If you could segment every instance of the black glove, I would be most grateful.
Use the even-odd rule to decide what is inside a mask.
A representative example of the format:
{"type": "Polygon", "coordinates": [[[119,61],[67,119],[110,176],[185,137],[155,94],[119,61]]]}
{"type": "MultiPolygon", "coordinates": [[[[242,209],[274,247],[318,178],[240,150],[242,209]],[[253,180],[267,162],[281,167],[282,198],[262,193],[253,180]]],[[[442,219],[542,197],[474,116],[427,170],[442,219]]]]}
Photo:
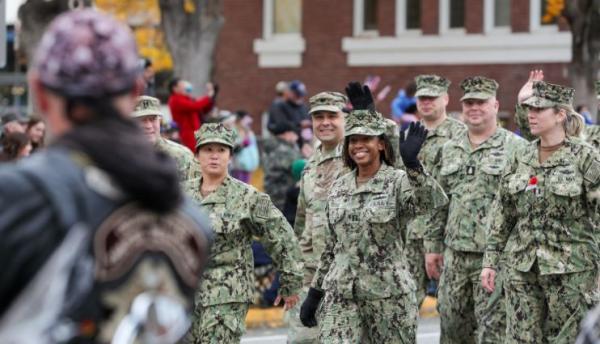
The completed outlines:
{"type": "Polygon", "coordinates": [[[375,110],[375,106],[371,92],[368,86],[364,85],[363,86],[358,82],[350,82],[345,89],[347,95],[354,109],[359,110],[375,110]]]}
{"type": "Polygon", "coordinates": [[[406,135],[404,130],[400,132],[400,141],[399,139],[400,154],[404,164],[409,169],[418,169],[422,167],[417,157],[425,140],[426,140],[428,131],[420,122],[411,122],[406,135]]]}
{"type": "Polygon", "coordinates": [[[314,288],[310,288],[307,296],[301,307],[300,312],[300,319],[303,325],[307,327],[313,327],[317,325],[315,315],[320,302],[324,295],[324,292],[314,288]]]}

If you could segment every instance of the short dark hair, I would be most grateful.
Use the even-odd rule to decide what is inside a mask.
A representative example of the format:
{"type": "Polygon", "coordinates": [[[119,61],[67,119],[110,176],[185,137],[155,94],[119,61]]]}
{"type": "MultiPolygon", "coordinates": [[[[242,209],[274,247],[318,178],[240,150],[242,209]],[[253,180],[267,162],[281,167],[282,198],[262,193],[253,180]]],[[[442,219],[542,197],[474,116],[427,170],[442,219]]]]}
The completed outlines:
{"type": "MultiPolygon", "coordinates": [[[[378,136],[378,138],[384,142],[384,149],[383,154],[380,155],[380,159],[388,165],[390,166],[394,166],[396,160],[392,145],[390,140],[388,136],[384,134],[378,136]]],[[[349,152],[349,135],[344,140],[342,155],[344,163],[351,171],[357,168],[357,164],[351,159],[349,152]]]]}
{"type": "Polygon", "coordinates": [[[168,86],[169,93],[173,94],[173,90],[181,80],[180,78],[176,77],[169,81],[168,86]]]}

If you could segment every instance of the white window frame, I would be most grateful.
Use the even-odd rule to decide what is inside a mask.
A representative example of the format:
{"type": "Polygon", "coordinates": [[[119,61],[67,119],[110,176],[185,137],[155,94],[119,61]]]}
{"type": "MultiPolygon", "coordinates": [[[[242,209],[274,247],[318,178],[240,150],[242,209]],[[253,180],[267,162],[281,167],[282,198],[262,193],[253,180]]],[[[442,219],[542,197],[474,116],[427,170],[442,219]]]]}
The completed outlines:
{"type": "Polygon", "coordinates": [[[365,0],[353,0],[353,36],[358,37],[379,37],[379,30],[364,30],[364,10],[365,0]]]}
{"type": "Polygon", "coordinates": [[[263,0],[263,37],[260,39],[255,39],[253,43],[253,50],[258,56],[258,63],[259,67],[264,68],[293,67],[297,68],[302,66],[302,55],[306,48],[306,44],[301,32],[299,33],[274,33],[273,21],[274,11],[274,2],[277,0],[263,0]]]}
{"type": "Polygon", "coordinates": [[[395,32],[396,36],[411,35],[422,35],[422,29],[408,29],[407,26],[406,15],[407,17],[407,0],[395,0],[395,32]]]}
{"type": "Polygon", "coordinates": [[[557,24],[555,25],[541,25],[541,12],[542,0],[530,0],[530,23],[529,27],[531,32],[559,32],[559,28],[557,24]]]}
{"type": "Polygon", "coordinates": [[[506,34],[511,33],[511,25],[503,26],[495,26],[495,0],[484,0],[484,33],[489,34],[497,34],[495,33],[506,34]]]}
{"type": "MultiPolygon", "coordinates": [[[[450,28],[450,0],[438,0],[439,18],[439,35],[466,35],[466,27],[460,28],[450,28]]],[[[466,20],[466,14],[465,17],[466,20]]]]}

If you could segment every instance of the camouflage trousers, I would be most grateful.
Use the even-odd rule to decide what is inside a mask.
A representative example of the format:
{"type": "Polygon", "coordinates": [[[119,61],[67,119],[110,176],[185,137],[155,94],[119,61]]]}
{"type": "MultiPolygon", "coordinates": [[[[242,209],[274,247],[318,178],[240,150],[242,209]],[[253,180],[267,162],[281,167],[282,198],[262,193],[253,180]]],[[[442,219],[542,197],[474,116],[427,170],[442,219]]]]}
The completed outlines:
{"type": "Polygon", "coordinates": [[[414,293],[378,300],[362,300],[344,299],[327,293],[318,313],[319,335],[319,343],[328,344],[390,343],[407,344],[416,344],[417,315],[418,311],[414,293]]]}
{"type": "Polygon", "coordinates": [[[496,291],[490,295],[483,288],[480,281],[480,275],[482,268],[483,253],[461,252],[446,247],[444,254],[444,269],[441,276],[438,293],[438,310],[440,314],[441,328],[441,338],[440,343],[444,344],[457,343],[502,343],[506,332],[506,318],[505,301],[502,286],[502,277],[500,273],[496,281],[496,291]]]}
{"type": "Polygon", "coordinates": [[[507,343],[546,343],[559,344],[574,343],[577,336],[579,326],[585,315],[598,301],[596,280],[598,271],[594,270],[564,274],[540,275],[535,263],[533,268],[528,272],[523,272],[512,269],[508,270],[505,286],[507,301],[507,343]]]}
{"type": "Polygon", "coordinates": [[[292,344],[317,344],[319,343],[318,339],[319,331],[318,327],[309,328],[304,326],[301,322],[299,317],[301,305],[305,300],[307,295],[308,287],[305,287],[300,294],[300,300],[294,308],[285,313],[285,318],[288,325],[288,338],[287,343],[292,344]]]}
{"type": "Polygon", "coordinates": [[[427,276],[425,266],[425,253],[423,239],[407,239],[405,247],[405,251],[409,264],[409,269],[415,281],[417,306],[420,306],[425,298],[429,279],[427,276]]]}
{"type": "Polygon", "coordinates": [[[240,343],[241,338],[245,331],[245,320],[249,305],[246,303],[229,303],[207,306],[197,305],[192,322],[192,326],[185,340],[185,343],[194,344],[203,344],[240,343]]]}

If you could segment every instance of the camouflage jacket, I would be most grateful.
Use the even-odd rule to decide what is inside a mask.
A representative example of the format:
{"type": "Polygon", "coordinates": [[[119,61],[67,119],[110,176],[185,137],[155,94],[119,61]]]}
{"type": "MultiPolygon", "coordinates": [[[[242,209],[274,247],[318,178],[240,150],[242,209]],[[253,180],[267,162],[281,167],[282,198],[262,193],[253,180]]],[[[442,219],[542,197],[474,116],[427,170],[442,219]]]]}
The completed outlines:
{"type": "Polygon", "coordinates": [[[526,142],[511,132],[498,127],[495,133],[478,147],[472,150],[467,131],[447,142],[443,147],[438,156],[433,173],[448,196],[449,204],[435,212],[431,212],[427,220],[428,228],[424,242],[426,253],[442,253],[444,245],[458,251],[471,252],[484,252],[487,220],[488,214],[499,184],[501,176],[515,151],[524,146],[526,142]]]}
{"type": "Polygon", "coordinates": [[[597,149],[600,149],[600,125],[588,125],[590,126],[586,126],[585,133],[586,142],[587,142],[593,146],[597,149]]]}
{"type": "Polygon", "coordinates": [[[405,254],[403,241],[406,222],[418,213],[442,206],[447,203],[447,199],[441,188],[430,175],[412,170],[406,172],[383,164],[375,176],[360,186],[356,186],[356,170],[341,177],[333,184],[327,204],[327,219],[330,233],[311,286],[345,297],[370,300],[380,299],[415,291],[414,283],[409,271],[405,254]]]}
{"type": "Polygon", "coordinates": [[[294,228],[299,241],[304,261],[305,274],[303,283],[308,286],[312,280],[315,271],[318,265],[319,259],[324,248],[328,231],[326,209],[327,199],[333,182],[349,170],[343,165],[342,152],[343,145],[339,144],[334,151],[324,153],[321,146],[317,148],[305,167],[300,184],[300,190],[298,200],[298,204],[294,228]]]}
{"type": "Polygon", "coordinates": [[[600,153],[582,140],[571,138],[567,138],[564,146],[554,153],[543,163],[539,164],[538,151],[538,141],[531,142],[516,156],[501,180],[499,190],[490,215],[490,225],[483,265],[485,267],[497,267],[499,257],[502,252],[507,264],[520,271],[529,271],[536,261],[541,274],[559,274],[596,269],[599,261],[600,187],[600,153]]]}
{"type": "Polygon", "coordinates": [[[287,190],[295,184],[291,170],[291,166],[294,161],[298,159],[302,159],[302,155],[296,145],[274,137],[269,139],[265,140],[263,147],[263,156],[262,161],[264,169],[264,189],[278,209],[282,210],[284,206],[287,190]]]}
{"type": "Polygon", "coordinates": [[[251,246],[253,237],[257,237],[265,246],[280,273],[281,286],[279,293],[283,296],[289,296],[298,293],[302,282],[302,267],[299,246],[292,229],[279,210],[275,208],[268,196],[247,185],[228,176],[216,190],[205,198],[200,195],[201,178],[188,181],[185,187],[186,192],[209,213],[214,233],[214,242],[208,264],[197,292],[196,302],[204,306],[234,302],[251,302],[254,289],[254,281],[253,258],[251,246]]]}
{"type": "MultiPolygon", "coordinates": [[[[435,164],[435,160],[444,143],[466,130],[466,126],[458,120],[449,117],[437,127],[433,130],[429,130],[427,138],[420,151],[418,157],[420,162],[428,171],[432,171],[435,164]]],[[[426,215],[416,216],[416,218],[408,224],[408,239],[422,239],[424,236],[427,229],[426,219],[426,215]]]]}
{"type": "Polygon", "coordinates": [[[191,179],[200,177],[200,167],[192,152],[186,147],[173,141],[162,138],[159,138],[156,144],[156,148],[168,155],[176,161],[179,176],[182,184],[191,179]]]}

